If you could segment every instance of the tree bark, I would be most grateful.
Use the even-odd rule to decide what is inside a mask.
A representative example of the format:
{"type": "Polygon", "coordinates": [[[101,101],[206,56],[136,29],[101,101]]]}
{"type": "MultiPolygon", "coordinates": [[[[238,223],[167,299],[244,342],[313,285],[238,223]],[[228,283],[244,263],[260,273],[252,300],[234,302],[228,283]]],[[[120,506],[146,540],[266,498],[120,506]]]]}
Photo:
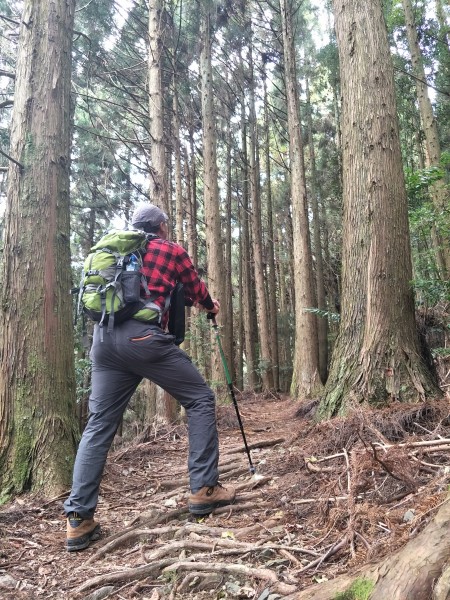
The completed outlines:
{"type": "MultiPolygon", "coordinates": [[[[313,131],[312,112],[309,83],[308,75],[306,78],[306,92],[307,114],[310,160],[310,183],[311,197],[310,202],[313,219],[312,223],[315,260],[316,293],[317,297],[317,308],[323,313],[327,311],[324,280],[323,254],[321,238],[321,231],[319,211],[317,176],[313,131]]],[[[328,371],[328,318],[323,314],[317,317],[318,346],[319,372],[322,383],[326,382],[328,371]]]]}
{"type": "MultiPolygon", "coordinates": [[[[148,27],[149,41],[148,74],[149,120],[150,124],[151,150],[150,195],[150,201],[165,211],[167,215],[171,214],[168,189],[168,181],[166,155],[166,141],[164,131],[164,111],[162,75],[162,59],[164,44],[164,5],[162,0],[149,0],[149,23],[148,27]]],[[[170,423],[177,419],[178,404],[169,394],[158,388],[156,396],[156,413],[161,420],[170,423]]],[[[153,384],[145,384],[149,397],[153,398],[154,392],[150,389],[153,384]]]]}
{"type": "Polygon", "coordinates": [[[16,77],[15,100],[12,118],[10,154],[22,165],[10,164],[4,238],[4,254],[1,291],[2,332],[0,340],[0,488],[4,494],[40,489],[50,496],[70,486],[71,464],[75,449],[75,382],[73,352],[72,308],[69,293],[71,281],[69,230],[70,99],[71,53],[75,0],[50,0],[38,2],[26,0],[21,21],[16,77]]]}
{"type": "Polygon", "coordinates": [[[267,297],[263,258],[263,241],[261,215],[260,173],[258,156],[259,152],[258,143],[254,88],[255,84],[253,70],[252,35],[251,16],[248,21],[249,44],[247,49],[249,72],[249,122],[248,126],[249,136],[249,163],[251,210],[251,219],[254,267],[255,290],[257,314],[257,325],[259,334],[260,352],[258,369],[262,380],[263,390],[271,390],[274,386],[273,379],[271,347],[267,297]]]}
{"type": "Polygon", "coordinates": [[[440,392],[427,365],[422,361],[415,321],[413,296],[411,286],[412,272],[406,195],[399,138],[392,64],[380,0],[368,0],[363,4],[354,0],[334,0],[334,5],[341,72],[342,94],[343,191],[344,196],[343,242],[342,310],[340,332],[334,349],[326,391],[319,408],[321,417],[343,414],[352,402],[382,405],[394,400],[417,401],[437,396],[440,392]]]}
{"type": "Polygon", "coordinates": [[[290,393],[296,398],[307,398],[315,396],[322,387],[319,374],[317,329],[316,316],[307,310],[316,307],[316,301],[313,281],[312,260],[307,204],[303,147],[297,84],[298,78],[296,66],[294,38],[292,24],[292,6],[290,0],[280,0],[282,27],[285,79],[288,122],[293,234],[295,306],[295,344],[293,374],[290,393]]]}
{"type": "Polygon", "coordinates": [[[241,292],[243,307],[243,329],[247,380],[246,382],[249,389],[254,390],[256,389],[258,382],[256,371],[256,354],[253,323],[254,302],[253,301],[251,269],[252,259],[249,220],[249,199],[247,145],[247,126],[245,116],[245,106],[244,99],[242,99],[241,112],[242,159],[242,192],[241,227],[240,237],[241,241],[241,252],[240,261],[242,268],[242,273],[241,292]]]}
{"type": "MultiPolygon", "coordinates": [[[[201,93],[203,137],[204,199],[206,230],[206,242],[208,265],[208,287],[213,298],[219,299],[224,298],[225,290],[223,279],[224,262],[221,226],[220,218],[216,141],[216,132],[213,97],[213,84],[212,73],[210,15],[208,7],[204,6],[205,13],[201,17],[201,40],[202,44],[200,58],[201,93]]],[[[212,379],[216,387],[219,396],[226,393],[225,388],[223,369],[218,350],[215,344],[215,337],[211,327],[211,339],[215,350],[211,355],[212,379]]],[[[219,326],[223,324],[222,317],[219,312],[217,319],[219,326]]],[[[231,357],[227,356],[226,359],[229,364],[231,357]]]]}
{"type": "Polygon", "coordinates": [[[165,150],[163,89],[162,80],[162,55],[164,44],[164,31],[163,27],[164,17],[164,9],[162,0],[149,0],[149,26],[148,30],[149,36],[148,79],[149,116],[151,143],[150,201],[157,205],[169,215],[170,211],[167,188],[168,183],[165,150]]]}
{"type": "Polygon", "coordinates": [[[224,227],[225,248],[224,257],[224,295],[221,309],[226,327],[223,331],[223,338],[222,343],[225,355],[231,357],[228,367],[232,381],[235,381],[235,361],[233,303],[232,272],[232,229],[236,220],[232,218],[232,165],[231,150],[232,138],[230,124],[230,115],[227,115],[225,128],[226,132],[226,202],[225,206],[226,212],[226,217],[224,227]]]}
{"type": "Polygon", "coordinates": [[[280,387],[279,366],[278,313],[275,254],[274,242],[276,233],[274,225],[273,210],[271,172],[270,139],[270,126],[268,106],[267,75],[264,69],[263,79],[264,93],[264,130],[265,148],[264,150],[265,160],[267,218],[267,241],[266,245],[267,251],[268,272],[267,281],[268,305],[271,348],[272,369],[274,386],[277,391],[280,387]]]}

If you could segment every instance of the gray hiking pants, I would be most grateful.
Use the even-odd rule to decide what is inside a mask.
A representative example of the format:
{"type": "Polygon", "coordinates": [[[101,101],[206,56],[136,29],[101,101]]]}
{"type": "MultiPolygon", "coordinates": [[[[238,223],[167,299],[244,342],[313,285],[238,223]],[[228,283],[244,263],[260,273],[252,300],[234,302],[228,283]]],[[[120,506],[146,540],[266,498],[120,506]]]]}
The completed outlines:
{"type": "Polygon", "coordinates": [[[166,334],[155,325],[130,320],[115,326],[112,334],[105,331],[101,342],[98,326],[95,326],[93,343],[90,356],[92,363],[92,390],[89,401],[89,419],[80,442],[74,466],[72,491],[64,506],[66,513],[76,512],[85,518],[91,518],[96,510],[99,487],[107,455],[123,414],[132,395],[143,378],[147,378],[171,394],[186,410],[189,435],[189,453],[188,464],[191,491],[194,493],[204,486],[215,486],[218,480],[218,439],[215,410],[215,396],[187,355],[173,343],[173,336],[166,334]]]}

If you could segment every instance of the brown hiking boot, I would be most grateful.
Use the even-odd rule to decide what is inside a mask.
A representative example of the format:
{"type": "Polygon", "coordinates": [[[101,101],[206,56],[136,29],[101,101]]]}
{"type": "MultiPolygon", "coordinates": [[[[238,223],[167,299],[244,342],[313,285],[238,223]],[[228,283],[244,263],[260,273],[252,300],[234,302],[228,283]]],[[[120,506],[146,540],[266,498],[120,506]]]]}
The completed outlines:
{"type": "Polygon", "coordinates": [[[234,503],[236,492],[232,486],[224,487],[218,482],[215,486],[205,486],[195,493],[190,495],[188,501],[188,507],[190,512],[195,515],[203,515],[211,513],[215,508],[234,503]]]}
{"type": "Polygon", "coordinates": [[[67,515],[67,529],[66,548],[68,552],[82,550],[88,547],[91,541],[97,540],[100,536],[100,525],[93,519],[83,519],[77,512],[72,512],[67,515]]]}

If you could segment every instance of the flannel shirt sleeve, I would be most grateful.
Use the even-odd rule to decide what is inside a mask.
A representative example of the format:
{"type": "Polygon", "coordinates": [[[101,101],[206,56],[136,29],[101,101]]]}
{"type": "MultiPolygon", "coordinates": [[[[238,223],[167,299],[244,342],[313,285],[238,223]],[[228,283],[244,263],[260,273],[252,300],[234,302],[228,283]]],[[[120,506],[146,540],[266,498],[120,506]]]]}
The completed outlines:
{"type": "Polygon", "coordinates": [[[198,302],[208,310],[212,310],[214,308],[214,304],[206,286],[199,276],[187,252],[180,246],[178,246],[178,271],[179,281],[183,284],[186,298],[193,303],[198,302]]]}

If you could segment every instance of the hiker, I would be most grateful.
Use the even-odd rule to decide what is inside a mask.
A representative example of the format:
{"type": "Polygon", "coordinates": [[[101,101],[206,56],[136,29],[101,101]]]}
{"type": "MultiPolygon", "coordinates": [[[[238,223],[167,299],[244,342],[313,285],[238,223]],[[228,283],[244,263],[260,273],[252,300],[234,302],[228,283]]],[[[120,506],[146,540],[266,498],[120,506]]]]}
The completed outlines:
{"type": "MultiPolygon", "coordinates": [[[[209,514],[214,508],[232,503],[235,498],[235,490],[231,486],[223,487],[218,481],[218,436],[216,422],[214,394],[184,351],[173,343],[174,337],[164,331],[168,313],[161,321],[144,322],[131,318],[114,326],[113,330],[107,333],[96,323],[90,356],[92,363],[92,389],[89,400],[89,418],[79,445],[74,466],[72,490],[64,505],[67,521],[67,540],[66,547],[68,551],[82,550],[99,537],[99,525],[94,519],[100,483],[108,452],[129,400],[143,378],[147,378],[168,392],[185,408],[188,422],[189,448],[188,468],[190,480],[189,511],[195,515],[209,514]]],[[[197,273],[187,252],[178,244],[168,241],[168,216],[153,204],[140,204],[132,216],[133,227],[158,236],[150,238],[143,255],[141,272],[145,277],[150,293],[163,313],[167,297],[178,282],[182,282],[188,303],[192,303],[215,315],[220,309],[219,300],[212,299],[204,283],[197,273]]]]}

